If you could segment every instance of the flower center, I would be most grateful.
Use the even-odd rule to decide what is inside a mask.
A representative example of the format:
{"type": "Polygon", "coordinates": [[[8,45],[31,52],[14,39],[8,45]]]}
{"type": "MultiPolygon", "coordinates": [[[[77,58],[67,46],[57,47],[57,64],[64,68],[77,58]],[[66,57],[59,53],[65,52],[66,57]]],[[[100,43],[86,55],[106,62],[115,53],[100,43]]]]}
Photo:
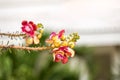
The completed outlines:
{"type": "Polygon", "coordinates": [[[56,57],[59,59],[63,59],[63,56],[61,54],[57,54],[56,57]]]}
{"type": "Polygon", "coordinates": [[[26,25],[25,30],[29,32],[30,31],[31,31],[30,27],[28,25],[27,27],[26,25]]]}

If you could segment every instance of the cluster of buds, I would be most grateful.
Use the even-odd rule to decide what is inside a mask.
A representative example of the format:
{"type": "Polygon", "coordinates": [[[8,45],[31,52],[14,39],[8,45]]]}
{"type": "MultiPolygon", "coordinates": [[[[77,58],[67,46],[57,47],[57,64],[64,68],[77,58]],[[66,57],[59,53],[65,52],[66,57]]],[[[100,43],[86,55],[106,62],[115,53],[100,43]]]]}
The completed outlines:
{"type": "Polygon", "coordinates": [[[43,25],[41,24],[35,24],[31,21],[27,22],[29,21],[22,21],[22,28],[21,26],[22,32],[26,33],[25,34],[25,37],[24,37],[26,41],[26,46],[33,44],[39,44],[40,43],[40,39],[42,36],[44,30],[43,29],[43,25]]]}
{"type": "Polygon", "coordinates": [[[65,31],[66,30],[62,30],[58,33],[52,32],[50,35],[49,39],[46,40],[47,43],[51,45],[50,46],[54,49],[52,50],[53,54],[53,60],[56,62],[60,62],[60,61],[64,64],[68,62],[68,58],[71,57],[73,57],[75,53],[73,49],[71,48],[74,48],[75,44],[76,41],[80,38],[78,34],[76,33],[71,34],[67,36],[64,35],[65,31]]]}

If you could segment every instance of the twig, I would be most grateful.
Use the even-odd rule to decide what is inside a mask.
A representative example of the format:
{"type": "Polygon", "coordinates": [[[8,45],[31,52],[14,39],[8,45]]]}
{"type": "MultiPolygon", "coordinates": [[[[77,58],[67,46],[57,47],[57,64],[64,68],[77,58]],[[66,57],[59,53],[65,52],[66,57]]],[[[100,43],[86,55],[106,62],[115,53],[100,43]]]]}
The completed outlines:
{"type": "Polygon", "coordinates": [[[14,36],[12,37],[24,36],[26,34],[21,34],[15,33],[17,34],[13,33],[14,34],[10,33],[0,33],[1,37],[2,35],[5,36],[14,36]]]}
{"type": "Polygon", "coordinates": [[[48,50],[52,48],[50,47],[30,47],[20,46],[8,45],[10,46],[6,45],[0,45],[0,48],[12,48],[16,49],[29,50],[48,50]]]}

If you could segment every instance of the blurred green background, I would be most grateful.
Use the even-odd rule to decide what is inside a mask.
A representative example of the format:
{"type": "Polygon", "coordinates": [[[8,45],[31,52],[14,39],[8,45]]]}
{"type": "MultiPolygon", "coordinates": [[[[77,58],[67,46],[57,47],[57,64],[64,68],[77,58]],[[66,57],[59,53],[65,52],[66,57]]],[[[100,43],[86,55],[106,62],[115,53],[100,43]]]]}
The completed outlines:
{"type": "MultiPolygon", "coordinates": [[[[102,48],[90,47],[86,47],[77,45],[74,49],[76,53],[75,57],[74,58],[70,58],[68,63],[67,64],[57,63],[53,62],[53,59],[51,54],[49,50],[47,51],[29,51],[25,50],[9,49],[4,48],[0,50],[0,80],[113,80],[114,75],[112,75],[111,68],[111,57],[109,53],[105,51],[106,50],[108,51],[109,49],[110,48],[105,49],[106,48],[100,47],[102,48]],[[102,50],[103,52],[100,51],[102,50]],[[106,54],[107,53],[109,54],[106,54]]],[[[50,34],[48,33],[44,33],[41,42],[40,46],[46,45],[44,42],[48,36],[50,34]]],[[[116,80],[119,80],[119,76],[117,76],[116,80]]],[[[34,46],[36,45],[32,45],[30,46],[34,46]]],[[[37,44],[36,46],[38,46],[37,44]]]]}

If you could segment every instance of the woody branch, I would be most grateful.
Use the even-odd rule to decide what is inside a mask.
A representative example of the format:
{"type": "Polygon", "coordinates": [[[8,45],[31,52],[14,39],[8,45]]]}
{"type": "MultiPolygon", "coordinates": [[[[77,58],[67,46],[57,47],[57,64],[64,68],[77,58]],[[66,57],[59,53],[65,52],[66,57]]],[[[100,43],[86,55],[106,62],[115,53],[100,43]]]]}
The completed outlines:
{"type": "Polygon", "coordinates": [[[48,50],[52,48],[50,47],[27,47],[21,46],[9,45],[0,45],[0,48],[12,48],[16,49],[29,50],[48,50]]]}

